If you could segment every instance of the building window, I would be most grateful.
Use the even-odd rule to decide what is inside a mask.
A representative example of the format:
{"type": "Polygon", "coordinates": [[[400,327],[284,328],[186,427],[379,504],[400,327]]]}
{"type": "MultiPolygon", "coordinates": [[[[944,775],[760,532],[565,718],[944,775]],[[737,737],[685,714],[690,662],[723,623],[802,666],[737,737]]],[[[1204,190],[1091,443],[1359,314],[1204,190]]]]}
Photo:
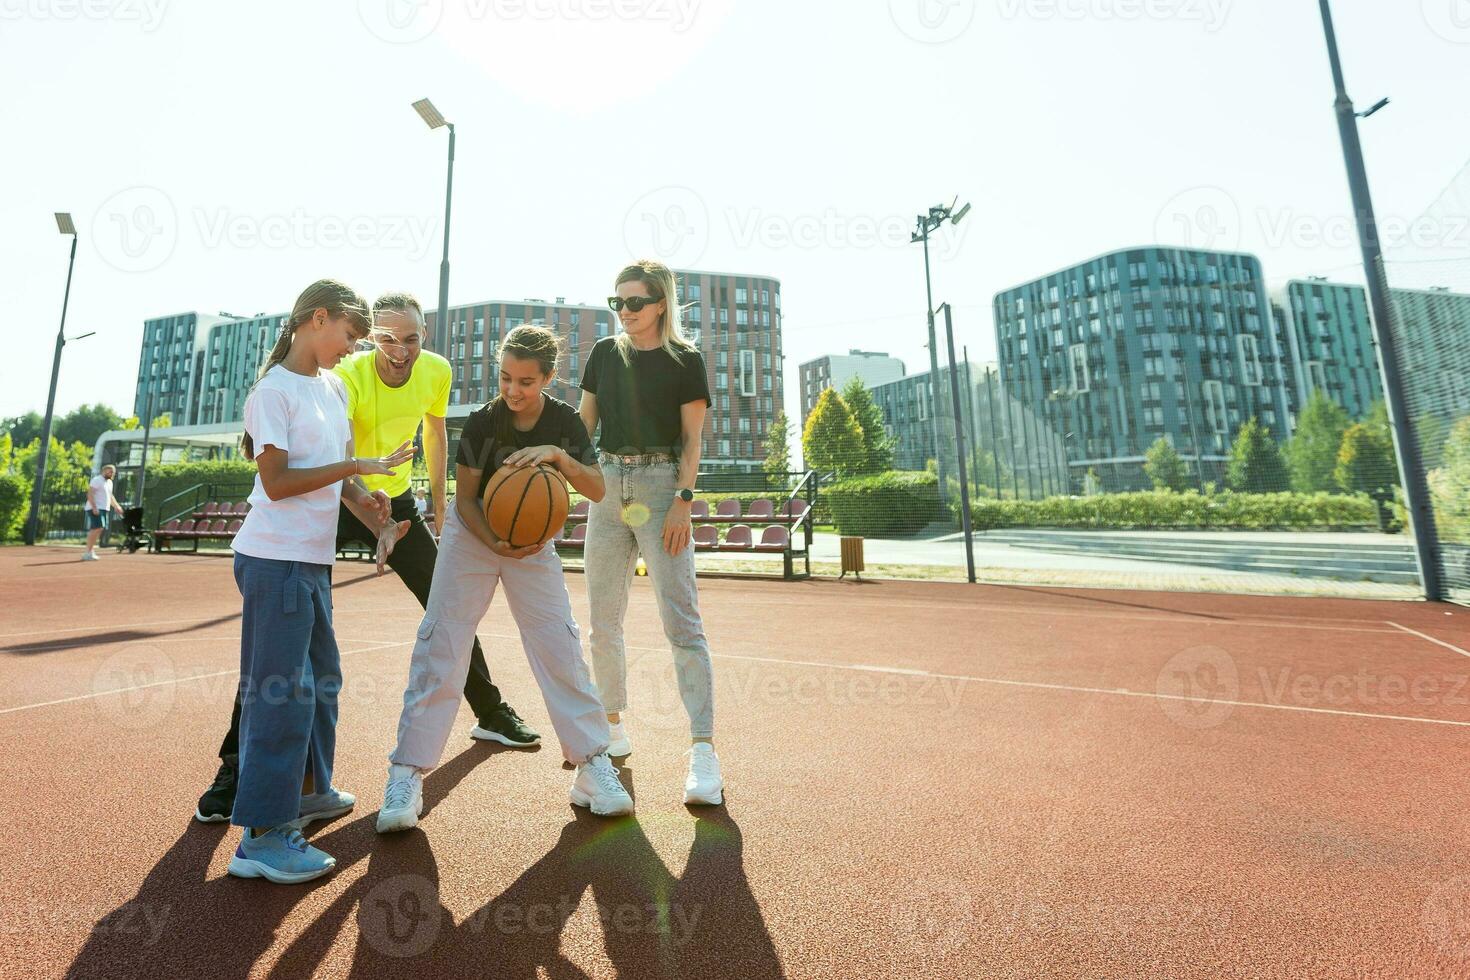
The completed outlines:
{"type": "Polygon", "coordinates": [[[1209,380],[1202,383],[1202,393],[1204,400],[1206,423],[1210,431],[1219,434],[1228,434],[1228,419],[1226,413],[1226,407],[1222,382],[1217,380],[1209,380]]]}
{"type": "Polygon", "coordinates": [[[1321,361],[1307,361],[1307,368],[1309,388],[1314,391],[1327,391],[1327,385],[1324,366],[1321,361]]]}
{"type": "Polygon", "coordinates": [[[1261,371],[1259,359],[1257,337],[1247,334],[1243,334],[1237,337],[1237,351],[1240,362],[1240,375],[1242,384],[1255,386],[1261,384],[1261,371]]]}
{"type": "Polygon", "coordinates": [[[739,361],[738,372],[739,392],[742,396],[751,397],[757,395],[756,360],[756,351],[749,349],[739,350],[739,361]]]}
{"type": "Polygon", "coordinates": [[[1090,392],[1090,373],[1086,345],[1082,343],[1072,345],[1069,349],[1068,367],[1069,385],[1073,392],[1090,392]]]}
{"type": "Polygon", "coordinates": [[[473,358],[479,358],[483,356],[484,344],[483,340],[475,340],[473,343],[473,358]]]}

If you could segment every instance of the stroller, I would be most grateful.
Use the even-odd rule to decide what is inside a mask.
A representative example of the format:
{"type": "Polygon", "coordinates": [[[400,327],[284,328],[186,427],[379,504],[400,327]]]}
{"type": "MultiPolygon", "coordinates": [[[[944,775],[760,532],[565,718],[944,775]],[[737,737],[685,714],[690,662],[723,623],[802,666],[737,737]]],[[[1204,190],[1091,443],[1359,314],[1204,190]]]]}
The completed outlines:
{"type": "Polygon", "coordinates": [[[129,553],[135,553],[149,541],[149,533],[143,528],[144,516],[144,508],[140,506],[131,506],[124,508],[123,519],[124,538],[116,543],[119,554],[125,550],[129,553]]]}

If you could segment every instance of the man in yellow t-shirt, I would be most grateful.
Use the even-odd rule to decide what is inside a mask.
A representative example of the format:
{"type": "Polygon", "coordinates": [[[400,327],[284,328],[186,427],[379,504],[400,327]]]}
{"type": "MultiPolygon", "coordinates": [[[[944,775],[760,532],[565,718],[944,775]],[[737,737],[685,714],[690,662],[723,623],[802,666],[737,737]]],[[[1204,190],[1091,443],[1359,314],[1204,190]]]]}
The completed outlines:
{"type": "MultiPolygon", "coordinates": [[[[342,360],[334,370],[345,381],[355,451],[364,456],[385,455],[415,436],[421,422],[424,428],[424,452],[431,485],[435,531],[432,535],[415,505],[411,484],[411,462],[389,476],[360,476],[369,490],[383,490],[391,497],[393,521],[410,521],[410,530],[399,540],[387,562],[423,606],[427,605],[437,553],[435,539],[446,514],[447,433],[445,420],[452,381],[452,367],[444,357],[422,349],[424,318],[418,301],[408,294],[392,293],[381,296],[374,304],[374,350],[360,352],[342,360]]],[[[504,700],[489,674],[481,645],[475,637],[464,694],[478,719],[471,737],[519,747],[537,744],[540,738],[504,700]]],[[[200,799],[195,818],[205,822],[228,820],[233,808],[237,767],[240,703],[237,696],[231,728],[219,750],[222,764],[213,785],[200,799]]],[[[339,513],[338,548],[354,540],[372,544],[377,538],[344,505],[339,513]]],[[[342,812],[339,792],[331,810],[320,809],[316,798],[303,797],[303,818],[342,812]]]]}

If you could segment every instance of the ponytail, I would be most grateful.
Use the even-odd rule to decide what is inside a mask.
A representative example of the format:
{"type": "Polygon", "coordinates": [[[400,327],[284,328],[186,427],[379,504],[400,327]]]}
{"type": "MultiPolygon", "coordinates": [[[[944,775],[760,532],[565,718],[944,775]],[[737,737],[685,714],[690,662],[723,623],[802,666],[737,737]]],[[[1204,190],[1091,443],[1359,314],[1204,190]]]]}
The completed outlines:
{"type": "MultiPolygon", "coordinates": [[[[287,318],[275,343],[258,373],[256,385],[277,365],[283,362],[293,344],[297,327],[309,321],[318,309],[324,309],[331,320],[346,316],[352,319],[364,336],[370,334],[372,321],[369,307],[365,299],[349,286],[337,280],[323,279],[312,284],[298,296],[291,313],[287,318]]],[[[246,430],[241,441],[241,452],[245,459],[253,461],[256,456],[252,436],[246,430]]]]}

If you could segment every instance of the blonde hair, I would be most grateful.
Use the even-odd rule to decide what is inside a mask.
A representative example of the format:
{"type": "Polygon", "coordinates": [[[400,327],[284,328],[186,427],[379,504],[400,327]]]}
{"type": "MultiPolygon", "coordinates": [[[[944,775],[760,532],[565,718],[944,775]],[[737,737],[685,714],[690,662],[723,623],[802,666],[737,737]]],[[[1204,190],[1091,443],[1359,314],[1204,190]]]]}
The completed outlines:
{"type": "MultiPolygon", "coordinates": [[[[289,352],[298,327],[311,320],[317,309],[324,309],[331,319],[349,317],[363,336],[369,336],[372,328],[371,314],[366,300],[352,288],[337,280],[322,279],[310,285],[298,296],[278,338],[258,372],[256,384],[275,366],[283,361],[289,352]]],[[[247,460],[253,460],[255,455],[251,434],[246,430],[241,441],[242,453],[247,460]]]]}
{"type": "MultiPolygon", "coordinates": [[[[658,332],[660,346],[678,363],[682,364],[682,354],[698,352],[682,333],[682,310],[678,302],[677,282],[671,270],[663,264],[654,260],[640,259],[625,267],[616,277],[615,286],[628,282],[640,282],[646,287],[653,299],[666,301],[664,312],[660,317],[658,332]]],[[[631,364],[632,341],[624,331],[616,335],[615,344],[625,364],[631,364]]]]}

